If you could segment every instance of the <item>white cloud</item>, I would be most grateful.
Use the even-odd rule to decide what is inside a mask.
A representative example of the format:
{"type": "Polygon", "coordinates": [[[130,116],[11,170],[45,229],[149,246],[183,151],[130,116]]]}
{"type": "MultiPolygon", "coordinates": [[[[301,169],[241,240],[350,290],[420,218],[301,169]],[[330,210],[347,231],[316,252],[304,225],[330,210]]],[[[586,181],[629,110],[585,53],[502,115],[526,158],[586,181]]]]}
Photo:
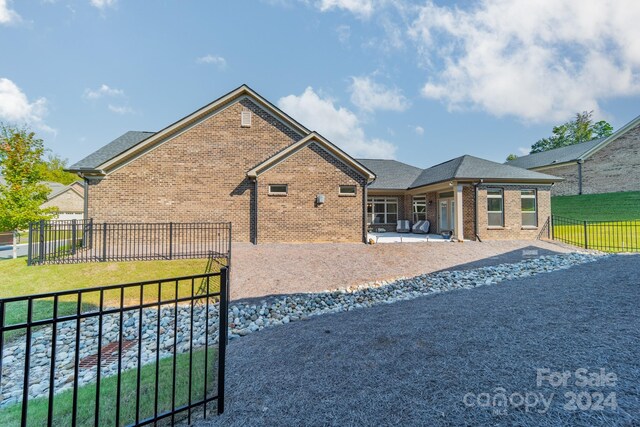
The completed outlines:
{"type": "Polygon", "coordinates": [[[521,155],[528,155],[530,152],[530,148],[522,147],[518,147],[518,150],[521,155]]]}
{"type": "Polygon", "coordinates": [[[395,88],[390,89],[376,82],[369,77],[352,77],[352,82],[349,88],[351,95],[351,102],[363,111],[372,112],[377,110],[398,111],[403,111],[410,107],[409,102],[399,89],[395,88]]]}
{"type": "Polygon", "coordinates": [[[285,111],[306,126],[317,131],[351,155],[358,157],[393,158],[396,150],[396,146],[384,140],[375,138],[371,139],[367,138],[358,118],[353,112],[343,107],[336,107],[332,99],[328,98],[321,98],[311,87],[307,87],[305,91],[299,96],[291,95],[281,98],[278,102],[278,107],[285,111]]]}
{"type": "Polygon", "coordinates": [[[467,10],[437,5],[430,1],[415,10],[417,17],[410,27],[410,34],[416,42],[431,76],[422,89],[423,96],[443,101],[451,110],[473,108],[484,110],[496,116],[512,115],[528,121],[552,121],[565,120],[577,111],[598,110],[600,101],[608,98],[640,95],[640,17],[640,4],[635,0],[618,0],[613,7],[599,0],[568,1],[555,0],[523,1],[486,0],[467,10]]]}
{"type": "Polygon", "coordinates": [[[13,10],[9,8],[8,0],[0,0],[0,24],[5,24],[7,25],[17,23],[22,20],[19,14],[13,10]]]}
{"type": "Polygon", "coordinates": [[[424,135],[424,128],[421,126],[415,126],[414,131],[417,135],[421,136],[424,135]]]}
{"type": "Polygon", "coordinates": [[[127,106],[118,106],[110,104],[109,103],[108,108],[109,110],[115,113],[123,115],[126,114],[133,114],[134,110],[131,108],[127,106]]]}
{"type": "Polygon", "coordinates": [[[320,0],[315,4],[322,12],[334,9],[340,9],[348,11],[362,18],[368,18],[374,11],[374,0],[320,0]]]}
{"type": "Polygon", "coordinates": [[[90,0],[91,5],[92,5],[97,8],[103,10],[109,7],[113,7],[117,4],[117,0],[90,0]]]}
{"type": "Polygon", "coordinates": [[[115,97],[124,96],[124,91],[120,89],[112,88],[105,84],[102,84],[98,89],[92,90],[87,88],[84,92],[83,98],[92,100],[99,99],[103,97],[115,97]]]}
{"type": "Polygon", "coordinates": [[[46,98],[40,98],[32,102],[29,101],[25,93],[12,81],[6,78],[0,78],[0,119],[17,124],[24,123],[37,128],[48,132],[55,133],[55,130],[44,123],[44,118],[47,114],[47,102],[46,98]]]}
{"type": "Polygon", "coordinates": [[[196,61],[197,63],[212,64],[216,66],[221,69],[227,68],[226,67],[227,63],[225,59],[221,56],[211,55],[212,54],[207,54],[207,55],[197,58],[196,61]]]}

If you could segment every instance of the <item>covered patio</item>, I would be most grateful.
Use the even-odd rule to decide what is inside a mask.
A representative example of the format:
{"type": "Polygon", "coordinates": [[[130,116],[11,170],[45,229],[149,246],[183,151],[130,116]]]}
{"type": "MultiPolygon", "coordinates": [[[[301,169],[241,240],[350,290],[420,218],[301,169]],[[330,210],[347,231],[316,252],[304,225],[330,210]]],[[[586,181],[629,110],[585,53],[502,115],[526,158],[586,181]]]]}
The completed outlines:
{"type": "Polygon", "coordinates": [[[445,238],[439,234],[419,234],[409,233],[387,232],[382,233],[380,232],[367,232],[367,242],[373,240],[374,243],[415,243],[438,242],[451,242],[451,238],[445,238]]]}

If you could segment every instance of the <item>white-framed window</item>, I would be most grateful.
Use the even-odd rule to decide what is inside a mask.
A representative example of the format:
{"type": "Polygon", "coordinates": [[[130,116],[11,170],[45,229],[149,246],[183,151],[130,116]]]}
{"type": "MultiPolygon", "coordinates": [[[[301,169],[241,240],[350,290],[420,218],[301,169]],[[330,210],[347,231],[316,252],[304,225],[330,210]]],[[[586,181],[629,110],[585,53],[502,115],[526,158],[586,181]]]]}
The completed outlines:
{"type": "Polygon", "coordinates": [[[528,189],[522,189],[521,192],[521,200],[522,222],[522,227],[537,227],[537,197],[536,190],[528,189]]]}
{"type": "Polygon", "coordinates": [[[503,194],[503,190],[498,188],[488,188],[487,191],[487,202],[488,222],[488,226],[493,227],[504,227],[504,211],[503,194]]]}
{"type": "Polygon", "coordinates": [[[396,224],[398,217],[398,199],[395,197],[369,197],[367,201],[367,211],[370,224],[396,224]]]}
{"type": "Polygon", "coordinates": [[[356,186],[354,185],[340,185],[339,188],[339,195],[342,196],[355,196],[356,194],[356,186]]]}
{"type": "Polygon", "coordinates": [[[269,184],[269,195],[287,195],[288,191],[288,185],[286,184],[269,184]]]}
{"type": "Polygon", "coordinates": [[[427,208],[426,196],[417,196],[413,198],[413,207],[412,211],[413,215],[413,221],[416,222],[422,220],[427,220],[427,211],[426,206],[427,208]]]}

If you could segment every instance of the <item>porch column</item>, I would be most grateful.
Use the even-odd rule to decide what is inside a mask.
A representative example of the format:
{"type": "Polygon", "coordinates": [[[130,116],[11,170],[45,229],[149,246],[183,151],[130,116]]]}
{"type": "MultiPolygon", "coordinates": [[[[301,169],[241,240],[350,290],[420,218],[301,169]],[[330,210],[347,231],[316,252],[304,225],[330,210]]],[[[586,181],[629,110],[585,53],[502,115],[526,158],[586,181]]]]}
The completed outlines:
{"type": "Polygon", "coordinates": [[[463,187],[461,184],[457,184],[455,194],[455,206],[456,210],[455,215],[455,235],[458,240],[464,240],[463,229],[463,187]]]}

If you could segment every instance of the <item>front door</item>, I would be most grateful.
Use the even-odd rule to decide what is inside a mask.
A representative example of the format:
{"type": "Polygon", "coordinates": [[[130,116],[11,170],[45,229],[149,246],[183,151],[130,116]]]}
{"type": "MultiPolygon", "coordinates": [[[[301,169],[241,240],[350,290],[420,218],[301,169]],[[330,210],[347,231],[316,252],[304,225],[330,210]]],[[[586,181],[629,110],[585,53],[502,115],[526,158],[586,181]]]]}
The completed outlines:
{"type": "Polygon", "coordinates": [[[455,201],[452,199],[439,199],[439,232],[448,231],[454,231],[455,217],[455,201]]]}

